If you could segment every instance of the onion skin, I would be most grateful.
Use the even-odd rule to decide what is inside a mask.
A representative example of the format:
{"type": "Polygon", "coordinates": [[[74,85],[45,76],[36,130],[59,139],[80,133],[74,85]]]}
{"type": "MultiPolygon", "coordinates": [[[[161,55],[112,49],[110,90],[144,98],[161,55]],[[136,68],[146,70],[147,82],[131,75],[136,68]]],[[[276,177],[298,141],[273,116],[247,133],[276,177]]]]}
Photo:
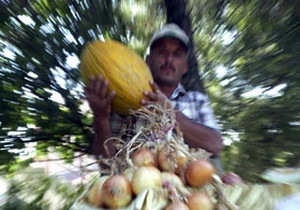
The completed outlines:
{"type": "Polygon", "coordinates": [[[187,197],[187,206],[188,206],[190,210],[213,210],[214,206],[208,195],[204,193],[200,192],[195,192],[187,197]]]}
{"type": "Polygon", "coordinates": [[[179,202],[176,202],[172,203],[165,208],[165,210],[190,210],[188,206],[183,203],[179,202]]]}
{"type": "Polygon", "coordinates": [[[124,176],[120,175],[115,175],[110,177],[103,183],[102,190],[102,200],[104,204],[105,205],[110,208],[120,208],[128,206],[132,199],[132,189],[130,183],[124,176]]]}
{"type": "Polygon", "coordinates": [[[188,161],[188,159],[184,154],[179,152],[180,151],[174,152],[170,152],[168,153],[167,147],[164,147],[159,151],[158,156],[158,162],[159,168],[163,171],[169,172],[173,172],[179,175],[186,165],[188,161]]]}
{"type": "Polygon", "coordinates": [[[134,168],[128,168],[126,169],[122,172],[122,174],[131,184],[132,180],[135,170],[134,168]]]}
{"type": "Polygon", "coordinates": [[[167,149],[168,148],[164,147],[159,151],[158,156],[158,163],[159,167],[162,171],[173,172],[174,172],[174,169],[172,168],[171,161],[170,162],[171,157],[170,157],[171,155],[167,153],[167,149]]]}
{"type": "Polygon", "coordinates": [[[87,200],[90,205],[98,207],[101,207],[103,203],[102,200],[102,193],[101,188],[103,184],[107,179],[109,177],[102,177],[102,178],[95,181],[90,190],[88,194],[87,200]]]}
{"type": "Polygon", "coordinates": [[[212,176],[216,171],[213,165],[207,160],[197,160],[189,163],[189,164],[185,170],[185,173],[184,173],[187,184],[193,187],[200,187],[209,182],[212,180],[212,176]]]}
{"type": "Polygon", "coordinates": [[[178,186],[184,186],[184,185],[181,179],[176,174],[169,172],[163,172],[161,173],[162,177],[162,180],[163,184],[164,184],[168,183],[175,187],[178,186]]]}
{"type": "Polygon", "coordinates": [[[131,157],[133,164],[139,167],[142,166],[149,166],[149,165],[157,167],[158,166],[156,154],[154,152],[147,148],[143,148],[136,150],[132,155],[131,157]]]}
{"type": "Polygon", "coordinates": [[[188,160],[189,161],[187,157],[185,156],[178,156],[177,159],[177,166],[175,170],[175,172],[177,175],[181,175],[185,169],[188,164],[188,160]]]}
{"type": "Polygon", "coordinates": [[[162,177],[161,173],[156,167],[152,166],[143,166],[139,168],[135,171],[135,172],[132,179],[132,183],[131,183],[134,194],[136,195],[140,194],[143,190],[151,188],[161,188],[163,183],[162,182],[162,177]]]}

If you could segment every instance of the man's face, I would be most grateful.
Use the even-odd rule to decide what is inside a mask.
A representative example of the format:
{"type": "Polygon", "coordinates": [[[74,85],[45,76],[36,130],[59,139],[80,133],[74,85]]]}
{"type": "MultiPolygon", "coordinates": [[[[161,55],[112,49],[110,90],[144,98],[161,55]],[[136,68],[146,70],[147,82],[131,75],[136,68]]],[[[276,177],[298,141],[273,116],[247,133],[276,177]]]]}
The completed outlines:
{"type": "Polygon", "coordinates": [[[180,81],[183,74],[187,72],[187,67],[186,50],[182,43],[176,39],[172,38],[164,38],[156,42],[148,56],[147,55],[146,61],[150,68],[155,82],[159,85],[176,86],[180,81]]]}

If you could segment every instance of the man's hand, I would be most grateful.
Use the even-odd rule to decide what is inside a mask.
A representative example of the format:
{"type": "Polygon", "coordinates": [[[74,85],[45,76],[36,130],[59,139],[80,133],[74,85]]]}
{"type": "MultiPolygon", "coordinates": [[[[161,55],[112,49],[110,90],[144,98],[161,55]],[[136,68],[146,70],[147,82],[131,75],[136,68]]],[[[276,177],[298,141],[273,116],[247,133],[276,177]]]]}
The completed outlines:
{"type": "Polygon", "coordinates": [[[91,76],[90,81],[88,86],[84,88],[84,92],[88,101],[89,104],[93,112],[95,118],[100,119],[110,118],[109,117],[111,110],[111,103],[116,94],[116,92],[114,91],[108,92],[109,81],[105,80],[101,75],[95,78],[95,76],[91,76]]]}
{"type": "Polygon", "coordinates": [[[103,145],[104,141],[112,136],[111,131],[109,119],[111,111],[111,103],[116,94],[115,91],[108,92],[109,82],[101,76],[96,77],[92,76],[88,86],[83,89],[85,94],[91,109],[92,109],[94,116],[94,129],[95,133],[92,147],[94,155],[98,158],[100,154],[106,156],[111,157],[115,153],[115,149],[112,144],[108,144],[109,154],[108,154],[103,145]]]}
{"type": "Polygon", "coordinates": [[[142,100],[141,103],[142,105],[146,105],[156,103],[164,107],[166,103],[169,103],[171,105],[168,100],[168,99],[165,94],[160,91],[158,86],[155,82],[151,81],[150,80],[150,84],[152,88],[153,92],[145,91],[144,94],[149,100],[142,100]]]}

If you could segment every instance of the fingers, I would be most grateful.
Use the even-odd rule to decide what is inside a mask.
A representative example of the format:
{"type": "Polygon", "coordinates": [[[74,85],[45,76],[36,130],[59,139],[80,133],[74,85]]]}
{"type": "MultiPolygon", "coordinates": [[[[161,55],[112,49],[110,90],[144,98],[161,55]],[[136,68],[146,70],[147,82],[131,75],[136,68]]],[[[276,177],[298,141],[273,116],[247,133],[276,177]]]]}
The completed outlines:
{"type": "Polygon", "coordinates": [[[107,103],[111,104],[112,101],[116,95],[116,92],[115,91],[111,91],[107,98],[107,103]]]}
{"type": "Polygon", "coordinates": [[[149,100],[142,99],[141,102],[142,105],[147,105],[153,103],[153,101],[157,101],[158,98],[157,93],[146,91],[144,91],[144,94],[149,100]]]}
{"type": "Polygon", "coordinates": [[[100,75],[96,77],[93,74],[90,78],[90,80],[88,86],[84,88],[84,92],[87,98],[90,102],[99,100],[111,103],[116,94],[116,92],[114,91],[108,92],[109,90],[109,83],[104,77],[100,75]]]}
{"type": "Polygon", "coordinates": [[[85,89],[86,92],[94,93],[96,95],[100,97],[102,97],[106,96],[108,89],[109,83],[108,81],[104,79],[104,77],[100,75],[96,77],[93,74],[90,78],[88,86],[85,89]]]}
{"type": "Polygon", "coordinates": [[[111,104],[116,95],[116,91],[109,91],[109,83],[103,76],[99,76],[95,77],[96,76],[91,76],[90,78],[89,85],[83,89],[87,100],[95,116],[106,118],[108,117],[111,111],[111,104]]]}
{"type": "Polygon", "coordinates": [[[159,90],[159,88],[157,84],[152,80],[150,81],[150,85],[154,93],[158,92],[159,90]]]}
{"type": "Polygon", "coordinates": [[[101,80],[97,83],[101,83],[99,84],[100,88],[98,91],[98,92],[101,97],[105,97],[107,93],[109,84],[107,80],[101,79],[103,80],[101,80]]]}
{"type": "Polygon", "coordinates": [[[89,84],[87,88],[90,92],[94,92],[97,95],[102,97],[105,96],[106,92],[107,92],[108,86],[109,85],[108,81],[103,78],[104,77],[100,75],[96,77],[93,74],[90,78],[90,80],[89,84]]]}
{"type": "Polygon", "coordinates": [[[154,103],[158,103],[162,105],[164,104],[164,103],[167,99],[167,97],[160,91],[158,86],[155,82],[151,81],[150,80],[150,85],[153,91],[144,91],[144,95],[150,100],[144,100],[146,99],[141,100],[141,104],[144,105],[146,105],[154,103]]]}
{"type": "Polygon", "coordinates": [[[150,99],[148,100],[156,101],[157,101],[157,100],[159,97],[159,90],[158,90],[155,92],[144,91],[144,95],[148,98],[150,99]]]}

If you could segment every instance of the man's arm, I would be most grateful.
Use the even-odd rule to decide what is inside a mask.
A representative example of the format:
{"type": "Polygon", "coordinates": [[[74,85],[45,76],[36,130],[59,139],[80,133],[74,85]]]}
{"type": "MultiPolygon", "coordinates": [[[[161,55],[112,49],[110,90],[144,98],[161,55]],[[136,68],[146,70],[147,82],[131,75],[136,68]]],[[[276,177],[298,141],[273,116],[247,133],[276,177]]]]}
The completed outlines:
{"type": "Polygon", "coordinates": [[[200,147],[213,154],[213,157],[218,157],[220,152],[221,152],[222,146],[221,135],[217,131],[213,129],[196,123],[186,117],[185,115],[178,111],[177,113],[176,111],[176,119],[179,124],[180,128],[182,132],[186,143],[191,147],[197,148],[200,147]]]}
{"type": "Polygon", "coordinates": [[[94,138],[92,148],[93,154],[98,158],[99,155],[103,155],[105,157],[112,157],[112,156],[115,152],[115,150],[111,142],[106,143],[104,147],[104,144],[105,140],[110,139],[108,138],[112,137],[110,123],[108,118],[103,120],[97,120],[95,117],[94,122],[94,133],[95,131],[94,138]]]}
{"type": "MultiPolygon", "coordinates": [[[[90,79],[89,85],[84,89],[85,95],[91,109],[94,115],[94,131],[95,133],[92,148],[94,155],[98,158],[99,155],[107,156],[107,154],[103,144],[104,144],[104,141],[112,136],[111,131],[110,125],[111,103],[116,94],[114,91],[108,92],[108,88],[109,84],[107,80],[106,80],[101,76],[95,78],[93,75],[90,79]]],[[[109,157],[112,155],[114,151],[112,145],[108,143],[108,149],[110,153],[109,157]]]]}

